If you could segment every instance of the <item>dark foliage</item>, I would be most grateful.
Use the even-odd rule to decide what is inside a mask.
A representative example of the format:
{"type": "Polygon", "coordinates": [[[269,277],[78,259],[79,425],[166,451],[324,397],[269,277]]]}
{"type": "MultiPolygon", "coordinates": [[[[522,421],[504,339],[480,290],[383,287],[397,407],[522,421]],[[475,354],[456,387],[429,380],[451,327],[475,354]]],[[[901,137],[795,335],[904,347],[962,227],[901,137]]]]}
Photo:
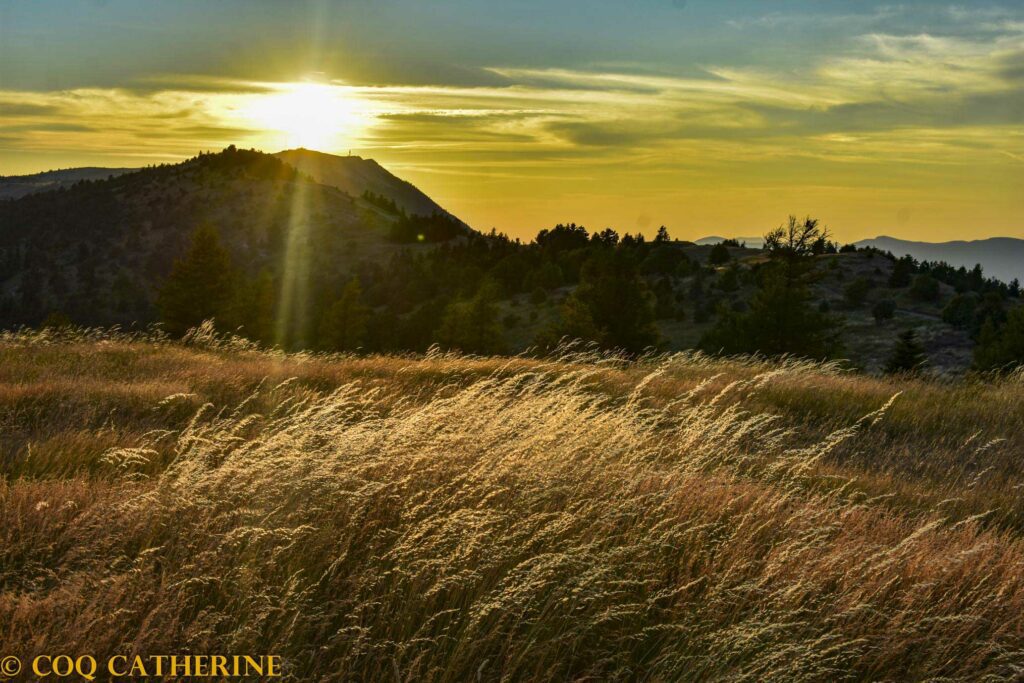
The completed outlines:
{"type": "Polygon", "coordinates": [[[885,366],[885,373],[890,374],[902,373],[911,374],[919,372],[928,361],[923,347],[917,339],[916,332],[911,329],[901,333],[885,366]]]}

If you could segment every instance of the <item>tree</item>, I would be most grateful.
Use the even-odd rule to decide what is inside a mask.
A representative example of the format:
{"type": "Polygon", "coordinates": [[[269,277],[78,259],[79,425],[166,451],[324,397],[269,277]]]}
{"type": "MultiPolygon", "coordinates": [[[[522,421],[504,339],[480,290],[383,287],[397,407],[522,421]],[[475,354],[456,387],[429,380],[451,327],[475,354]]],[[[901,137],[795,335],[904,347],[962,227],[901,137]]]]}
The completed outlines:
{"type": "Polygon", "coordinates": [[[821,227],[818,220],[807,217],[802,223],[797,221],[796,216],[790,216],[787,225],[777,228],[766,235],[764,241],[764,250],[776,258],[780,258],[787,261],[798,261],[815,254],[820,245],[828,242],[829,234],[827,228],[821,227]]]}
{"type": "Polygon", "coordinates": [[[795,354],[812,358],[826,358],[835,355],[839,349],[837,324],[834,319],[813,306],[809,286],[814,276],[814,250],[827,240],[828,233],[816,220],[808,218],[801,224],[791,216],[788,225],[775,230],[765,236],[765,248],[773,260],[761,268],[759,288],[752,301],[749,311],[742,313],[723,308],[715,325],[700,340],[699,346],[708,352],[743,353],[761,352],[768,355],[795,354]]]}
{"type": "Polygon", "coordinates": [[[708,259],[709,264],[714,265],[723,265],[732,259],[727,246],[723,243],[717,243],[712,248],[709,254],[708,259]]]}
{"type": "Polygon", "coordinates": [[[884,370],[886,374],[893,374],[902,373],[913,374],[919,372],[923,365],[927,363],[927,357],[923,347],[917,339],[916,333],[912,328],[899,334],[891,355],[886,364],[884,370]]]}
{"type": "Polygon", "coordinates": [[[669,233],[665,226],[660,226],[655,237],[653,241],[656,243],[666,243],[671,241],[669,233]]]}
{"type": "Polygon", "coordinates": [[[971,329],[975,323],[976,311],[978,303],[978,298],[976,294],[972,293],[963,293],[956,295],[947,303],[942,312],[942,318],[944,322],[960,329],[971,329]]]}
{"type": "Polygon", "coordinates": [[[851,308],[859,308],[865,303],[868,294],[874,285],[871,280],[865,277],[859,277],[846,286],[844,290],[844,298],[847,305],[851,308]]]}
{"type": "Polygon", "coordinates": [[[235,275],[230,256],[222,245],[217,230],[208,224],[200,227],[193,233],[190,247],[185,256],[174,263],[171,274],[158,293],[158,306],[166,331],[172,335],[179,336],[208,319],[223,320],[230,317],[234,291],[235,275]]]}
{"type": "Polygon", "coordinates": [[[895,301],[891,299],[882,299],[877,302],[872,309],[872,314],[878,324],[885,320],[889,320],[893,318],[897,307],[895,301]]]}
{"type": "Polygon", "coordinates": [[[361,347],[365,341],[370,310],[362,301],[362,290],[358,278],[354,277],[346,284],[339,297],[328,309],[321,321],[319,333],[319,343],[322,348],[328,350],[355,350],[361,347]]]}
{"type": "Polygon", "coordinates": [[[974,353],[974,364],[979,370],[1008,369],[1024,364],[1024,307],[1017,306],[1008,313],[1005,323],[1000,326],[990,318],[982,326],[974,353]]]}
{"type": "Polygon", "coordinates": [[[536,243],[544,249],[555,252],[584,248],[588,245],[589,236],[587,230],[582,226],[572,223],[568,225],[558,224],[552,229],[544,229],[539,232],[536,238],[536,243]]]}
{"type": "Polygon", "coordinates": [[[637,352],[657,343],[658,335],[654,322],[655,312],[652,297],[637,273],[636,267],[629,255],[619,248],[614,250],[603,250],[592,255],[582,268],[580,284],[568,298],[563,308],[561,334],[599,342],[602,347],[637,352]]]}
{"type": "Polygon", "coordinates": [[[736,292],[739,288],[739,272],[736,266],[733,265],[724,269],[717,279],[717,287],[724,292],[729,293],[736,292]]]}
{"type": "Polygon", "coordinates": [[[471,299],[450,303],[445,310],[437,335],[438,342],[446,347],[460,350],[467,353],[486,354],[498,354],[504,350],[503,332],[499,322],[494,283],[486,281],[471,299]]]}
{"type": "Polygon", "coordinates": [[[888,282],[890,288],[900,288],[908,286],[911,282],[912,276],[917,269],[917,265],[915,261],[909,254],[895,261],[893,269],[888,282]]]}
{"type": "Polygon", "coordinates": [[[940,293],[940,288],[939,281],[930,275],[924,274],[919,274],[914,278],[911,286],[910,295],[917,300],[932,302],[938,300],[940,293]]]}
{"type": "Polygon", "coordinates": [[[255,279],[240,278],[233,308],[233,312],[242,334],[248,338],[266,345],[274,344],[277,287],[273,277],[269,271],[263,269],[255,279]]]}

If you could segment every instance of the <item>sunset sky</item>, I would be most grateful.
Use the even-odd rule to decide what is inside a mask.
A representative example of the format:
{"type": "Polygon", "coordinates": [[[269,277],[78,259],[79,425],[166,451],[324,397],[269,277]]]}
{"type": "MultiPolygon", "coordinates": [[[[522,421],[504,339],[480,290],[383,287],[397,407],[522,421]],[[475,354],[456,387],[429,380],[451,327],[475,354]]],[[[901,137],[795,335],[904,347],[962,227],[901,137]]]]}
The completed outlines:
{"type": "Polygon", "coordinates": [[[844,241],[884,234],[933,241],[1002,235],[1024,237],[1024,3],[973,3],[769,0],[504,0],[347,0],[314,2],[204,1],[0,2],[0,175],[85,165],[132,166],[174,161],[232,144],[272,151],[298,146],[374,158],[478,229],[495,228],[525,238],[559,221],[651,233],[664,223],[676,237],[761,234],[791,213],[819,216],[844,241]]]}

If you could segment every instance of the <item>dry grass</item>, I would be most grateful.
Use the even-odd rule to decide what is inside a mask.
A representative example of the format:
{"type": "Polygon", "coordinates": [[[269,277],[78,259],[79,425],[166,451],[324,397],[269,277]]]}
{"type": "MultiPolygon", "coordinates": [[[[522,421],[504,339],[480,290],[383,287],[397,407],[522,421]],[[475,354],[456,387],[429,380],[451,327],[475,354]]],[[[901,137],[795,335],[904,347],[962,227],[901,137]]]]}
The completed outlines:
{"type": "Polygon", "coordinates": [[[1010,680],[1024,676],[1024,518],[1020,498],[1024,381],[944,384],[874,379],[800,362],[718,361],[694,355],[652,356],[635,363],[578,352],[552,362],[524,359],[283,356],[197,338],[188,346],[96,333],[58,338],[24,334],[0,339],[0,647],[3,653],[279,653],[293,680],[1010,680]]]}

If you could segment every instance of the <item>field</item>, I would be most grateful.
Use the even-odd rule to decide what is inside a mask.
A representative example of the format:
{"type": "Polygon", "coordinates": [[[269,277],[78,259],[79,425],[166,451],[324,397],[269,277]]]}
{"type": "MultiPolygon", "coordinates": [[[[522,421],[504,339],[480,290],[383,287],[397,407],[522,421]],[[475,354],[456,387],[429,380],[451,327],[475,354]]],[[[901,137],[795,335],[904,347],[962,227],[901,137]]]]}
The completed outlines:
{"type": "Polygon", "coordinates": [[[711,359],[690,353],[631,361],[568,348],[559,359],[282,355],[200,336],[185,344],[100,332],[7,334],[0,342],[0,654],[27,657],[43,652],[109,654],[280,654],[291,680],[489,681],[494,680],[1010,680],[1024,677],[1024,377],[950,382],[873,378],[814,363],[711,359]]]}

